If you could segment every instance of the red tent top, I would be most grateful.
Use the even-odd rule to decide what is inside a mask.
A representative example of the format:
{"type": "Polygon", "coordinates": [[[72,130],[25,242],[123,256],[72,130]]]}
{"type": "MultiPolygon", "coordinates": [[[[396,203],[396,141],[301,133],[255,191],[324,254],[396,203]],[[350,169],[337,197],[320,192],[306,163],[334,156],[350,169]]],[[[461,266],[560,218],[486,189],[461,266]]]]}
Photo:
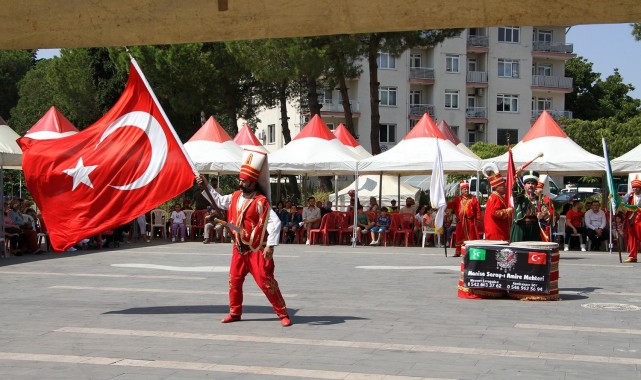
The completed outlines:
{"type": "Polygon", "coordinates": [[[336,137],[322,120],[319,115],[314,115],[314,116],[301,131],[293,140],[296,140],[309,137],[314,137],[329,140],[335,139],[336,137]]]}
{"type": "Polygon", "coordinates": [[[357,147],[360,145],[358,142],[347,129],[342,123],[340,123],[333,133],[344,145],[352,147],[357,147]]]}
{"type": "Polygon", "coordinates": [[[228,134],[216,120],[211,116],[196,133],[191,137],[189,141],[209,141],[222,143],[231,140],[231,138],[228,134]]]}
{"type": "Polygon", "coordinates": [[[43,115],[43,117],[27,131],[27,134],[31,133],[47,131],[48,132],[55,132],[59,133],[72,132],[78,132],[78,129],[62,114],[53,106],[43,115]]]}
{"type": "Polygon", "coordinates": [[[255,135],[251,130],[248,124],[244,123],[237,134],[233,139],[236,144],[241,145],[262,146],[262,145],[255,135]]]}
{"type": "Polygon", "coordinates": [[[419,121],[411,130],[405,137],[403,140],[408,140],[414,138],[437,138],[441,139],[446,140],[446,138],[436,125],[433,120],[429,115],[430,114],[425,113],[419,121]]]}
{"type": "Polygon", "coordinates": [[[438,128],[440,132],[444,135],[446,139],[450,140],[454,145],[457,145],[461,143],[461,141],[456,134],[453,133],[453,132],[447,123],[443,120],[441,120],[437,125],[438,128]]]}
{"type": "Polygon", "coordinates": [[[543,111],[540,116],[525,136],[522,141],[524,142],[538,138],[543,137],[557,137],[566,138],[568,137],[563,131],[552,117],[547,111],[543,111]]]}

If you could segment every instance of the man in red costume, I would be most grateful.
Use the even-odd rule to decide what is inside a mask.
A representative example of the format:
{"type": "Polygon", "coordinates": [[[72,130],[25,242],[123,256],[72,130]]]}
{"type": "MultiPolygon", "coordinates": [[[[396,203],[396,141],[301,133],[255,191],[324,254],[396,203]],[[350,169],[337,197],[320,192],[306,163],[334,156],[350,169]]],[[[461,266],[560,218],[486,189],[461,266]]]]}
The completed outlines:
{"type": "Polygon", "coordinates": [[[456,230],[456,248],[454,257],[461,257],[461,248],[465,240],[479,240],[477,225],[480,221],[481,213],[479,202],[475,197],[469,194],[469,183],[463,179],[460,185],[461,195],[453,198],[447,207],[452,209],[457,219],[456,230]]]}
{"type": "MultiPolygon", "coordinates": [[[[556,217],[555,212],[555,208],[553,202],[550,197],[544,194],[545,183],[540,181],[537,184],[535,192],[539,200],[541,208],[547,208],[547,213],[551,216],[548,222],[541,222],[541,227],[543,232],[541,235],[541,241],[550,242],[552,238],[552,227],[555,226],[556,217]]],[[[546,180],[542,177],[545,175],[541,175],[541,179],[546,180]]]]}
{"type": "Polygon", "coordinates": [[[233,242],[233,248],[230,268],[229,289],[230,313],[220,322],[227,323],[241,321],[243,293],[242,287],[246,275],[250,273],[272,305],[276,314],[281,320],[281,326],[286,327],[291,325],[285,303],[274,275],[274,264],[273,257],[274,247],[278,244],[281,225],[279,218],[270,205],[269,174],[267,164],[267,154],[245,149],[239,177],[239,189],[229,195],[221,195],[208,185],[204,176],[198,176],[197,181],[204,190],[203,195],[220,209],[228,210],[228,219],[233,242]],[[209,199],[208,191],[213,199],[209,199]]]}
{"type": "Polygon", "coordinates": [[[513,208],[509,207],[505,198],[506,188],[506,180],[500,176],[499,172],[487,178],[493,190],[488,198],[484,218],[485,240],[496,240],[509,241],[510,235],[510,222],[512,219],[513,208]]]}
{"type": "Polygon", "coordinates": [[[638,177],[631,181],[632,192],[629,197],[626,203],[640,207],[635,210],[628,211],[626,215],[626,219],[628,223],[628,247],[630,252],[629,256],[624,262],[637,262],[637,256],[641,239],[641,181],[638,177]]]}

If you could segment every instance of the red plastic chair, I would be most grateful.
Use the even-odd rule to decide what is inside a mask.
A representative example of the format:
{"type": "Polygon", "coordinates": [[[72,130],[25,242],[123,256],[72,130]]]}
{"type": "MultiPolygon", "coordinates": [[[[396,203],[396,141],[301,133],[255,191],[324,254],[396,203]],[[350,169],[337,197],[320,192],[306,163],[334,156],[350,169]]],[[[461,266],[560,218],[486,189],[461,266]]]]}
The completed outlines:
{"type": "Polygon", "coordinates": [[[338,244],[342,244],[345,240],[345,237],[351,237],[353,230],[352,226],[353,224],[353,214],[350,212],[336,212],[338,215],[337,219],[338,239],[338,244]]]}
{"type": "Polygon", "coordinates": [[[391,222],[388,229],[379,236],[379,242],[383,239],[384,246],[387,247],[388,241],[388,240],[392,239],[393,244],[393,240],[394,232],[399,229],[400,224],[399,215],[401,215],[397,213],[395,214],[387,214],[390,216],[391,222]]]}
{"type": "Polygon", "coordinates": [[[206,210],[196,210],[192,213],[191,220],[191,228],[193,232],[191,235],[193,240],[195,240],[197,236],[199,231],[201,232],[201,236],[204,235],[205,218],[206,210]]]}
{"type": "Polygon", "coordinates": [[[326,214],[322,217],[321,222],[319,228],[315,229],[311,229],[309,232],[310,240],[311,245],[314,245],[316,240],[316,235],[320,234],[322,236],[324,245],[328,245],[329,239],[329,233],[335,233],[338,238],[337,217],[338,213],[331,212],[326,214]]]}
{"type": "MultiPolygon", "coordinates": [[[[414,215],[410,213],[401,213],[399,214],[392,214],[392,219],[396,218],[398,228],[393,230],[393,242],[396,243],[397,238],[404,237],[405,239],[405,247],[408,247],[410,241],[414,245],[414,224],[416,220],[414,215]]],[[[400,238],[399,243],[400,245],[400,238]]]]}

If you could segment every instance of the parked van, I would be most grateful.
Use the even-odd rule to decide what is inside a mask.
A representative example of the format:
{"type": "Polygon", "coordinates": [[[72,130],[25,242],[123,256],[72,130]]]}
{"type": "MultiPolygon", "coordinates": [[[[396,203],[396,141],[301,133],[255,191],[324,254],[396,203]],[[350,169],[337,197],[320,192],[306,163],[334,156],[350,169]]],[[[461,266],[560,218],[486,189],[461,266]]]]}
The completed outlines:
{"type": "MultiPolygon", "coordinates": [[[[470,193],[476,196],[480,195],[484,198],[488,197],[491,191],[491,187],[488,180],[485,178],[481,178],[480,189],[480,194],[477,194],[477,178],[473,176],[470,180],[470,193]]],[[[540,181],[544,183],[544,193],[547,195],[552,197],[559,194],[560,190],[554,181],[548,175],[542,174],[540,177],[540,181]]]]}

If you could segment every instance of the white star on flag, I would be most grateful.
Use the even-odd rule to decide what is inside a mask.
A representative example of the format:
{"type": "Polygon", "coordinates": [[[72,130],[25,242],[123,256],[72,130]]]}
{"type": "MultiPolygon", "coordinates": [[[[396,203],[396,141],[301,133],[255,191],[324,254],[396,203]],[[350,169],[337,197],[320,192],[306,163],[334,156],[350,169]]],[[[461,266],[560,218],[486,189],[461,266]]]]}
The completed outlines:
{"type": "Polygon", "coordinates": [[[81,156],[75,168],[62,170],[64,173],[69,175],[73,177],[73,183],[72,192],[81,182],[93,189],[93,186],[89,176],[90,173],[97,168],[97,165],[89,166],[84,166],[82,157],[81,156]]]}

